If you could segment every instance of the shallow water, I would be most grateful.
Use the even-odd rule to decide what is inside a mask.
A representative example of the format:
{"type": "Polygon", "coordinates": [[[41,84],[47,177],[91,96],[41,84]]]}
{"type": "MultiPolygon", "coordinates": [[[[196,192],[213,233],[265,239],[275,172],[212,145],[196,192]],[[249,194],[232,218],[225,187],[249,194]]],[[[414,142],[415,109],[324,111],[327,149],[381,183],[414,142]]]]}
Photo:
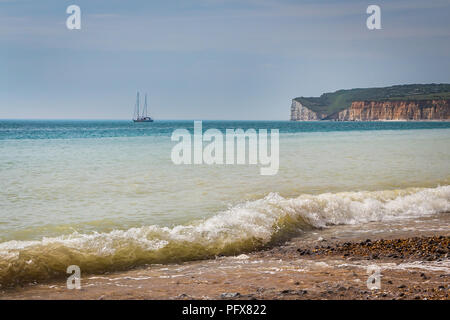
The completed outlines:
{"type": "Polygon", "coordinates": [[[395,221],[437,215],[450,210],[450,122],[380,122],[358,123],[314,122],[235,122],[217,121],[203,122],[204,129],[217,128],[223,131],[228,128],[280,129],[280,167],[277,176],[261,176],[257,165],[173,165],[170,156],[174,144],[169,138],[175,128],[193,128],[193,122],[164,121],[147,124],[134,124],[128,121],[7,121],[0,121],[0,279],[22,279],[43,278],[65,271],[64,265],[77,264],[94,272],[110,269],[122,269],[144,263],[179,261],[247,251],[317,228],[341,224],[361,224],[370,221],[395,221]]]}

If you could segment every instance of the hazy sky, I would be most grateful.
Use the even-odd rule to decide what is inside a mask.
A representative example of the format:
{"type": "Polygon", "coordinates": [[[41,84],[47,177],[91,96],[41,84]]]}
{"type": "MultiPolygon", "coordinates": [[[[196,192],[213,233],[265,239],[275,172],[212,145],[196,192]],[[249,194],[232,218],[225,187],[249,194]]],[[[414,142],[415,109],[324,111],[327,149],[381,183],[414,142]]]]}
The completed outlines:
{"type": "Polygon", "coordinates": [[[414,0],[362,1],[201,0],[156,1],[81,0],[0,0],[0,118],[83,118],[128,119],[132,117],[136,91],[148,92],[151,115],[157,119],[253,119],[288,120],[291,99],[298,96],[313,96],[343,88],[382,86],[409,83],[450,83],[450,1],[418,1],[414,0]],[[366,7],[371,4],[380,5],[382,30],[368,30],[366,26],[366,7]],[[81,7],[81,30],[67,30],[66,25],[66,9],[71,3],[81,7]]]}

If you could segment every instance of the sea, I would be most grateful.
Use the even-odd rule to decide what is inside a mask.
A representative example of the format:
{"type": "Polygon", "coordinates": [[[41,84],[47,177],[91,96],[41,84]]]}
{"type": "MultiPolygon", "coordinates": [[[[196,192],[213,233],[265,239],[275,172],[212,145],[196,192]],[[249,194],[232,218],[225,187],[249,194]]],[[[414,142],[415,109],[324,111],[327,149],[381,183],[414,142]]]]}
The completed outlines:
{"type": "Polygon", "coordinates": [[[33,283],[64,276],[69,265],[79,266],[83,273],[93,274],[128,269],[146,265],[176,263],[227,255],[235,255],[281,244],[293,237],[301,237],[317,230],[329,230],[346,224],[376,232],[380,222],[401,224],[423,218],[442,219],[450,213],[450,122],[331,122],[247,121],[203,121],[203,130],[217,129],[224,133],[228,129],[279,129],[279,169],[276,175],[260,175],[260,166],[249,164],[222,165],[218,164],[173,164],[171,152],[176,143],[170,138],[175,129],[186,129],[193,133],[194,121],[157,121],[150,123],[135,123],[127,120],[0,120],[0,286],[11,286],[24,283],[33,283]]]}

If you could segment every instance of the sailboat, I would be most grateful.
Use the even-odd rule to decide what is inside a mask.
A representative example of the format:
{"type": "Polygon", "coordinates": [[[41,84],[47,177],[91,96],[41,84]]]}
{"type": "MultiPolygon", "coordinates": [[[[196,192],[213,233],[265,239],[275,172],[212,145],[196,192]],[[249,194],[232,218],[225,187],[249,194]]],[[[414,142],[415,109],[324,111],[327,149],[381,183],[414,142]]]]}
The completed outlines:
{"type": "Polygon", "coordinates": [[[144,106],[142,111],[142,115],[140,112],[140,101],[139,92],[137,92],[137,96],[135,108],[134,113],[133,122],[153,122],[153,120],[152,118],[148,116],[147,103],[147,94],[145,94],[145,99],[144,106]]]}

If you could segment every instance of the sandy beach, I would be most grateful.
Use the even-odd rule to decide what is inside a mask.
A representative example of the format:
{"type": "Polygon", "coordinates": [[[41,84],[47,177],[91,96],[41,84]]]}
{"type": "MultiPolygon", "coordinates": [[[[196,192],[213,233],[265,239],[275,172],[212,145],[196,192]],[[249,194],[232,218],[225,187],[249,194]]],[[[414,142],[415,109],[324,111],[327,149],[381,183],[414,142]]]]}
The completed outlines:
{"type": "Polygon", "coordinates": [[[371,234],[372,224],[360,228],[360,235],[355,235],[356,226],[341,226],[295,238],[281,245],[255,252],[206,260],[164,265],[151,265],[124,272],[116,272],[97,275],[82,275],[81,289],[67,290],[65,279],[37,284],[32,284],[1,290],[1,299],[185,299],[242,299],[246,300],[275,299],[403,299],[449,300],[450,259],[448,255],[450,243],[449,218],[443,215],[440,220],[441,229],[433,219],[424,219],[396,225],[376,235],[371,234]],[[371,265],[380,268],[380,289],[369,290],[367,286],[368,269],[371,265]],[[416,230],[414,236],[410,236],[412,229],[416,230]]]}

